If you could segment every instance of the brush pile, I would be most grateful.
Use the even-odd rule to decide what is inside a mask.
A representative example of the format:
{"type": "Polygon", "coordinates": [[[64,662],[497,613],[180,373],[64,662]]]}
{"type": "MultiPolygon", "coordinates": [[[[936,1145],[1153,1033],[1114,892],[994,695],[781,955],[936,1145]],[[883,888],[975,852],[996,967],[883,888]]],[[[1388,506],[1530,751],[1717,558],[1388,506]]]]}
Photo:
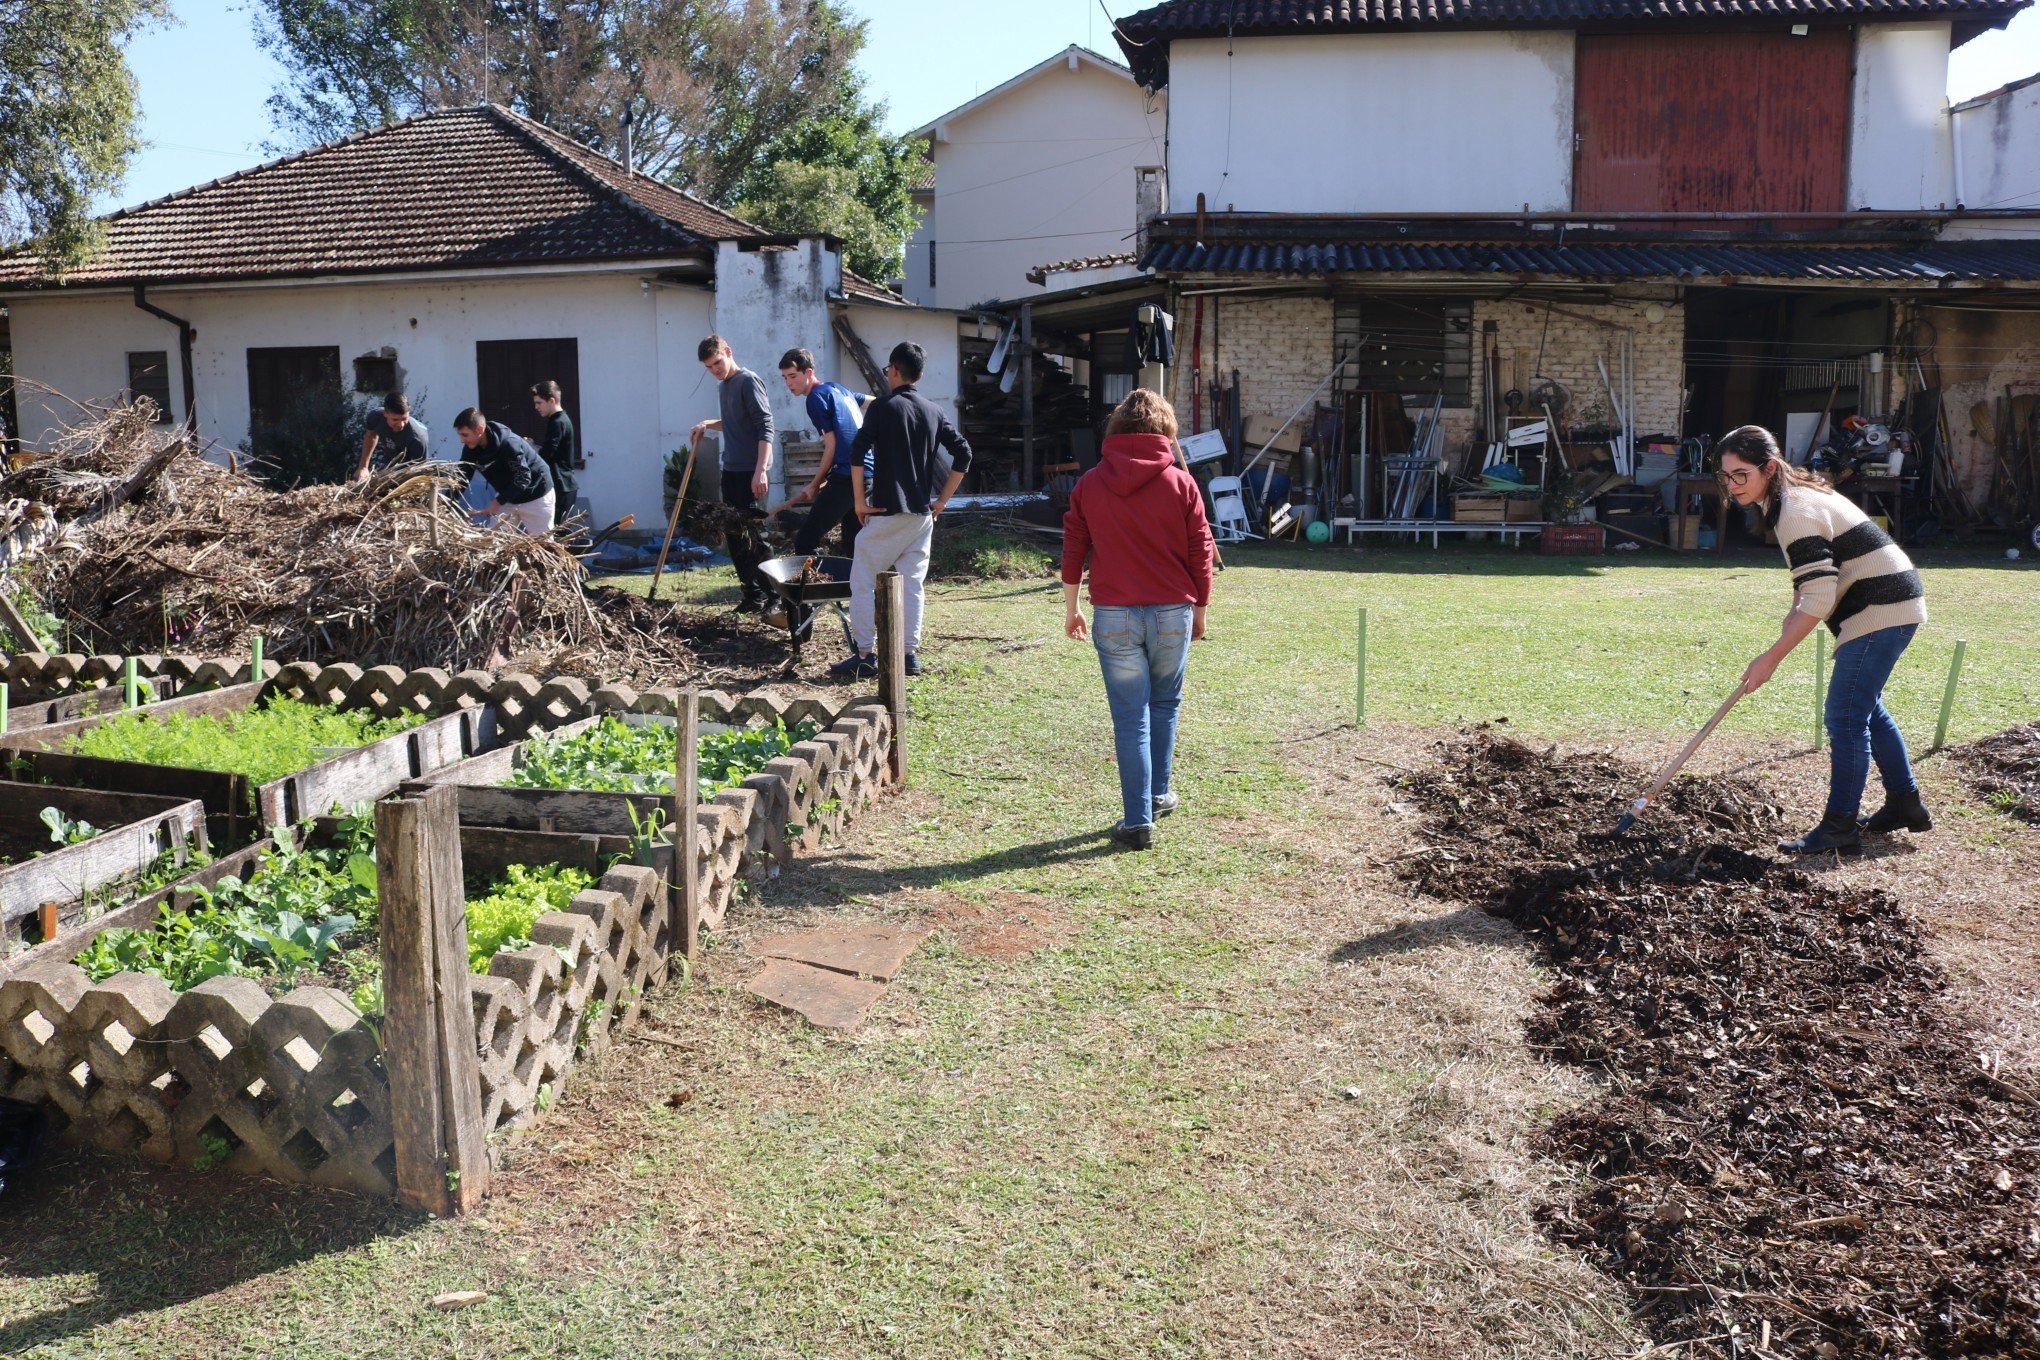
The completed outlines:
{"type": "Polygon", "coordinates": [[[215,656],[240,654],[260,634],[271,658],[461,668],[510,666],[537,674],[669,684],[710,676],[689,644],[695,620],[605,591],[584,592],[581,564],[559,542],[474,525],[446,495],[461,484],[453,464],[414,465],[373,474],[366,482],[275,492],[166,438],[141,404],[90,411],[55,450],[0,478],[0,557],[11,551],[28,587],[69,629],[76,649],[136,654],[175,651],[215,656]]]}
{"type": "Polygon", "coordinates": [[[2028,823],[2040,824],[2040,721],[2014,727],[1954,750],[1953,754],[1968,774],[1972,789],[1990,805],[2028,823]]]}
{"type": "Polygon", "coordinates": [[[1658,1341],[1701,1356],[2040,1357],[2040,1101],[1952,1016],[1944,979],[1923,954],[1918,930],[1896,901],[1879,891],[1833,886],[1749,849],[1773,838],[1782,820],[1753,783],[1720,777],[1677,782],[1634,836],[1614,842],[1600,838],[1647,774],[1608,758],[1557,755],[1479,730],[1446,747],[1442,763],[1406,785],[1426,816],[1427,847],[1406,872],[1424,890],[1483,905],[1526,931],[1555,975],[1529,1036],[1547,1056],[1591,1069],[1606,1081],[1605,1094],[1555,1120],[1545,1145],[1591,1173],[1577,1197],[1544,1211],[1549,1232],[1629,1284],[1637,1313],[1658,1341]]]}

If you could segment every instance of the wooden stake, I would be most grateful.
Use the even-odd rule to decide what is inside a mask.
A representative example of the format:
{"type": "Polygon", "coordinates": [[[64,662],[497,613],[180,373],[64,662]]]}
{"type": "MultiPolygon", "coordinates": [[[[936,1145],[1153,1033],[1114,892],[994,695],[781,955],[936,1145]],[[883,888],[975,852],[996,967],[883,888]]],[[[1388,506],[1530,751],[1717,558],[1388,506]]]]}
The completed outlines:
{"type": "Polygon", "coordinates": [[[699,868],[696,853],[696,816],[699,797],[698,766],[699,716],[698,692],[691,687],[686,691],[679,719],[675,774],[675,899],[672,926],[672,949],[684,957],[691,968],[696,959],[702,910],[699,868]]]}
{"type": "Polygon", "coordinates": [[[904,615],[904,583],[898,572],[889,570],[877,577],[875,596],[877,633],[876,644],[880,700],[888,710],[892,727],[889,756],[890,776],[895,785],[903,787],[906,781],[906,756],[904,732],[906,721],[906,697],[904,615]]]}
{"type": "Polygon", "coordinates": [[[1366,659],[1368,610],[1363,607],[1358,612],[1358,635],[1356,689],[1356,727],[1364,727],[1366,719],[1366,659]]]}
{"type": "Polygon", "coordinates": [[[1933,749],[1940,750],[1944,745],[1967,646],[1966,640],[1957,640],[1939,715],[1933,749]]]}
{"type": "Polygon", "coordinates": [[[468,950],[456,788],[439,785],[419,799],[387,800],[376,805],[380,938],[385,993],[384,1048],[389,1081],[399,1200],[411,1206],[444,1216],[464,1214],[478,1206],[486,1192],[489,1172],[482,1115],[476,1041],[468,979],[468,950]]]}
{"type": "Polygon", "coordinates": [[[655,573],[647,596],[648,600],[655,601],[658,588],[682,511],[695,463],[698,445],[690,445],[686,463],[655,569],[655,573]]]}

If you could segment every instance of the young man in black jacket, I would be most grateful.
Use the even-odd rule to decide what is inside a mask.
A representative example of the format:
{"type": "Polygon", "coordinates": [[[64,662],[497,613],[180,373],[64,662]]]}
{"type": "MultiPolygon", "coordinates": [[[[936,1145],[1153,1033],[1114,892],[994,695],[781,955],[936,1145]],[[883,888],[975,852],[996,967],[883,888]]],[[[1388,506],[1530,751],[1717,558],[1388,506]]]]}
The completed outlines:
{"type": "Polygon", "coordinates": [[[973,457],[969,446],[944,413],[915,388],[925,368],[925,351],[905,341],[892,350],[886,372],[890,393],[872,404],[852,448],[851,475],[856,512],[862,522],[853,557],[851,612],[856,654],[831,669],[840,679],[876,675],[875,587],[878,575],[891,568],[903,576],[907,674],[919,674],[918,650],[924,606],[924,586],[935,521],[961,483],[973,457]],[[946,474],[939,453],[950,456],[946,474]]]}
{"type": "Polygon", "coordinates": [[[528,536],[546,535],[553,525],[554,491],[548,469],[532,444],[500,422],[490,422],[473,406],[457,414],[453,424],[467,454],[462,465],[471,472],[479,471],[496,493],[495,500],[478,512],[499,524],[512,523],[528,536]]]}
{"type": "Polygon", "coordinates": [[[534,408],[543,425],[537,452],[546,464],[552,480],[555,497],[555,526],[573,514],[578,488],[573,473],[576,460],[575,430],[571,417],[563,410],[561,389],[556,381],[546,380],[534,385],[531,390],[534,408]]]}

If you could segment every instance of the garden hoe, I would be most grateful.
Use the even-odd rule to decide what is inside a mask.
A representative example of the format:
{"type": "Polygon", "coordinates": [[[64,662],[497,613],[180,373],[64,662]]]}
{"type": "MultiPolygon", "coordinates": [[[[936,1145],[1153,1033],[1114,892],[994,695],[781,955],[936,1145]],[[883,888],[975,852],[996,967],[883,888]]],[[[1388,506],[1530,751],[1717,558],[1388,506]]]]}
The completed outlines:
{"type": "Polygon", "coordinates": [[[1659,773],[1651,785],[1636,801],[1609,834],[1611,838],[1623,836],[1634,826],[1652,800],[1657,797],[1745,693],[1744,685],[1740,682],[1701,729],[1659,773]]]}

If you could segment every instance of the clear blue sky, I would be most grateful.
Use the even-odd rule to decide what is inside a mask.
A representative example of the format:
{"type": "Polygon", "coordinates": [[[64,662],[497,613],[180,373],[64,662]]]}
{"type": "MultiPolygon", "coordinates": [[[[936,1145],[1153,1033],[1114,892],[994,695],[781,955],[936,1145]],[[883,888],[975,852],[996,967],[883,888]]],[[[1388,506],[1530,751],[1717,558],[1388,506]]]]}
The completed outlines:
{"type": "MultiPolygon", "coordinates": [[[[173,0],[178,23],[144,34],[128,54],[141,86],[146,147],[132,165],[125,189],[101,206],[109,208],[160,196],[261,162],[271,131],[264,102],[282,78],[282,69],[254,44],[248,0],[173,0]]],[[[1075,41],[1119,57],[1097,0],[848,0],[850,8],[870,21],[870,42],[862,61],[872,92],[887,101],[894,131],[918,127],[1075,41]]],[[[1956,51],[1952,60],[1949,95],[1959,100],[2040,71],[2040,9],[2028,9],[2004,31],[1985,34],[1956,51]]],[[[1147,0],[1107,0],[1115,14],[1131,13],[1147,0]]]]}

